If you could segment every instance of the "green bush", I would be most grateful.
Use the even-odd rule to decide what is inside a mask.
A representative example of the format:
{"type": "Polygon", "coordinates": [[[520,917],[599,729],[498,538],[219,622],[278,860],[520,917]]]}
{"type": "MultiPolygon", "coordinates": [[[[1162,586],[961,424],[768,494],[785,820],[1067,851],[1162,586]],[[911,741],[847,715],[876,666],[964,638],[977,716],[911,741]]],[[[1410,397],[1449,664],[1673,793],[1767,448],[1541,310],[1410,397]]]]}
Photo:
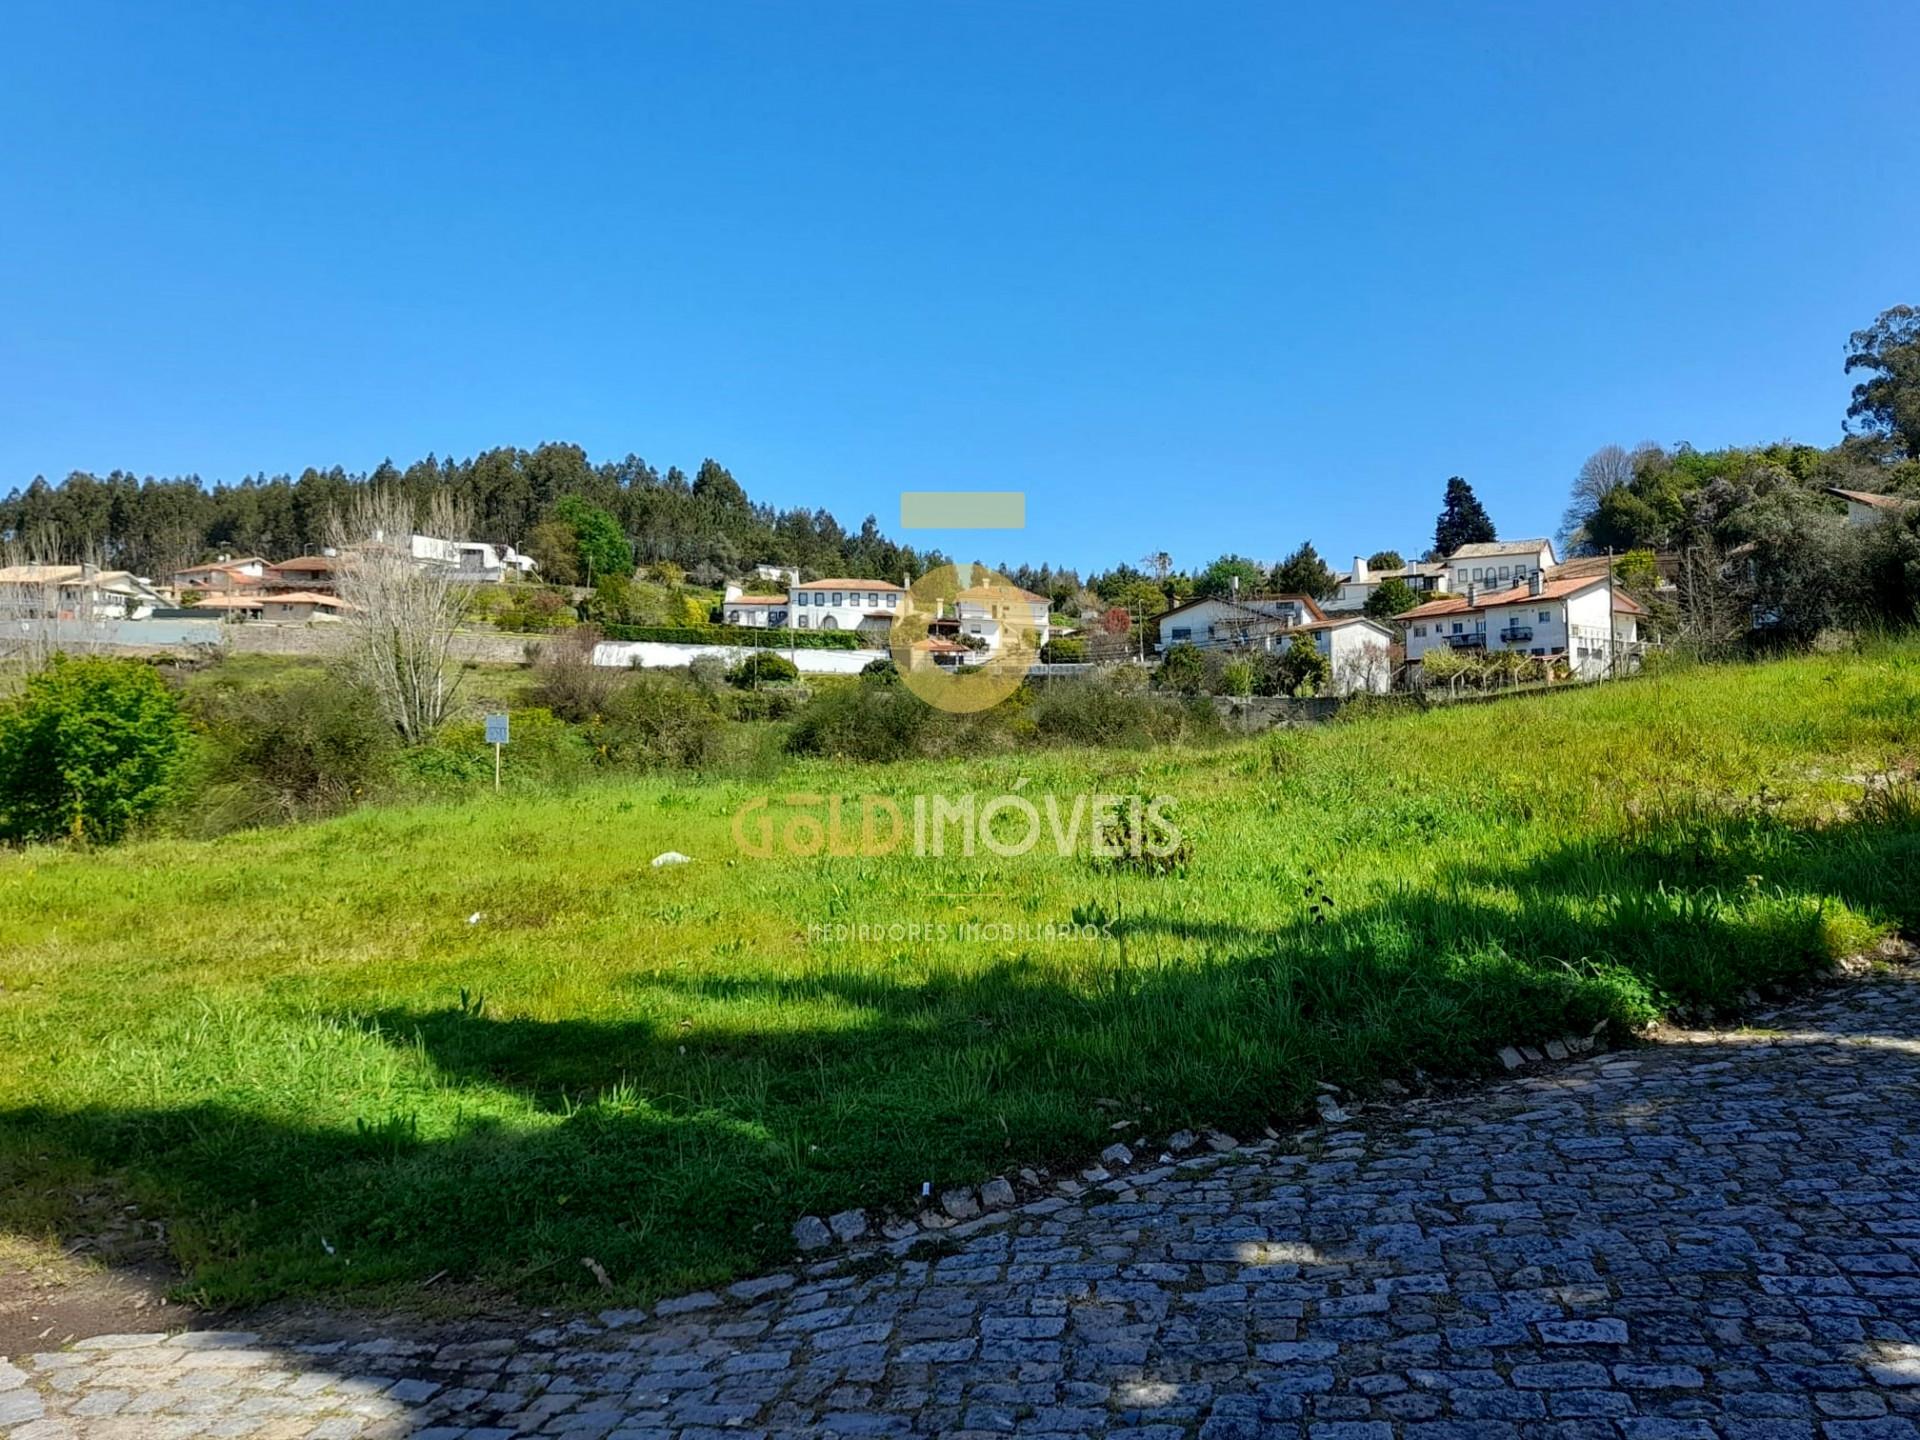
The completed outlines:
{"type": "Polygon", "coordinates": [[[1251,659],[1246,657],[1236,657],[1225,662],[1220,669],[1217,685],[1217,693],[1235,697],[1247,697],[1253,694],[1258,669],[1251,659]]]}
{"type": "Polygon", "coordinates": [[[696,769],[708,766],[720,757],[726,728],[718,697],[679,678],[656,672],[638,671],[613,695],[602,718],[586,730],[596,756],[603,764],[651,769],[667,768],[696,769]]]}
{"type": "Polygon", "coordinates": [[[1207,681],[1207,670],[1205,657],[1197,647],[1188,642],[1180,642],[1168,648],[1154,677],[1155,687],[1171,693],[1190,696],[1204,693],[1207,681]]]}
{"type": "Polygon", "coordinates": [[[399,739],[369,694],[345,676],[304,671],[265,685],[219,685],[189,702],[205,736],[205,778],[213,790],[203,799],[210,811],[220,812],[216,829],[337,813],[381,787],[388,779],[399,739]]]}
{"type": "Polygon", "coordinates": [[[711,625],[638,625],[611,623],[604,627],[605,639],[622,641],[735,646],[775,650],[794,648],[859,650],[865,646],[865,637],[854,631],[808,631],[711,625]]]}
{"type": "Polygon", "coordinates": [[[60,839],[112,843],[174,796],[189,742],[190,731],[177,699],[150,666],[134,660],[56,656],[46,669],[30,677],[20,695],[0,709],[0,839],[38,841],[60,839]]]}
{"type": "Polygon", "coordinates": [[[839,687],[820,693],[797,715],[787,745],[793,753],[883,761],[898,760],[919,754],[938,713],[904,686],[863,684],[839,687]]]}
{"type": "Polygon", "coordinates": [[[726,673],[729,683],[739,688],[752,688],[763,685],[789,683],[798,680],[799,671],[794,662],[781,655],[765,651],[760,651],[746,658],[726,673]]]}
{"type": "Polygon", "coordinates": [[[864,683],[882,685],[897,685],[900,681],[900,675],[896,662],[889,657],[882,657],[869,662],[860,670],[860,678],[864,683]]]}
{"type": "Polygon", "coordinates": [[[515,584],[499,587],[476,587],[476,596],[484,596],[488,614],[498,629],[517,633],[543,633],[571,628],[578,620],[567,591],[529,584],[515,584]]]}
{"type": "Polygon", "coordinates": [[[1102,679],[1051,681],[1038,687],[1031,718],[1038,736],[1056,743],[1114,747],[1143,747],[1158,743],[1200,740],[1221,734],[1222,727],[1210,703],[1200,696],[1183,703],[1170,697],[1115,687],[1102,679]]]}
{"type": "Polygon", "coordinates": [[[788,685],[775,688],[735,691],[730,698],[730,713],[734,719],[745,721],[769,721],[785,719],[798,712],[812,696],[805,687],[788,685]]]}
{"type": "MultiPolygon", "coordinates": [[[[509,711],[510,740],[503,750],[502,783],[516,789],[578,782],[592,773],[596,754],[583,732],[538,707],[509,711]]],[[[398,755],[396,769],[401,776],[431,788],[466,788],[492,784],[495,760],[493,747],[485,742],[484,721],[473,717],[445,724],[429,744],[409,748],[398,755]]]]}
{"type": "Polygon", "coordinates": [[[1080,635],[1054,637],[1042,647],[1041,659],[1044,663],[1057,664],[1084,663],[1089,657],[1087,642],[1080,635]]]}

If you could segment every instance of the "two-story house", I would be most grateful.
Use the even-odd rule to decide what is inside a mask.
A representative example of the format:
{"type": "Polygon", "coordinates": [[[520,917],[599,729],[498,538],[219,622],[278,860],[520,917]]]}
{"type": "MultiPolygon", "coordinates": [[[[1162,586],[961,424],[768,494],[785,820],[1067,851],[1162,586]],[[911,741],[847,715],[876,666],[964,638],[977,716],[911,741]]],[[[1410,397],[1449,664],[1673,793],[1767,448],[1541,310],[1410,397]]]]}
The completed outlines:
{"type": "Polygon", "coordinates": [[[173,586],[176,592],[192,591],[204,594],[222,594],[255,591],[264,585],[269,567],[268,562],[256,556],[236,560],[222,555],[216,562],[184,568],[173,573],[173,586]]]}
{"type": "Polygon", "coordinates": [[[1022,650],[1036,653],[1049,639],[1050,602],[1047,598],[1008,583],[977,585],[959,594],[955,602],[955,613],[960,633],[984,642],[986,656],[997,655],[1007,636],[1016,634],[1022,650]]]}
{"type": "Polygon", "coordinates": [[[1463,593],[1470,583],[1484,590],[1527,583],[1532,575],[1552,570],[1558,563],[1551,541],[1546,539],[1524,539],[1509,541],[1477,542],[1461,546],[1445,558],[1450,580],[1445,588],[1456,594],[1463,593]]]}
{"type": "Polygon", "coordinates": [[[329,554],[301,556],[275,563],[267,568],[264,586],[269,593],[301,593],[331,595],[335,589],[334,578],[335,558],[329,554]]]}
{"type": "Polygon", "coordinates": [[[833,578],[789,585],[791,625],[798,629],[856,631],[884,638],[902,611],[907,592],[899,585],[873,579],[833,578]]]}
{"type": "Polygon", "coordinates": [[[1515,651],[1542,659],[1563,656],[1576,676],[1593,679],[1617,671],[1622,660],[1631,660],[1638,652],[1638,620],[1646,611],[1604,574],[1556,578],[1535,571],[1523,583],[1488,590],[1469,580],[1464,593],[1437,598],[1394,618],[1404,634],[1406,660],[1417,665],[1428,651],[1439,648],[1477,652],[1515,651]]]}
{"type": "Polygon", "coordinates": [[[1322,608],[1329,614],[1360,611],[1376,589],[1388,579],[1399,579],[1421,596],[1447,591],[1449,568],[1444,562],[1417,562],[1390,569],[1373,569],[1364,557],[1355,555],[1351,571],[1338,578],[1338,588],[1333,597],[1322,602],[1322,608]]]}

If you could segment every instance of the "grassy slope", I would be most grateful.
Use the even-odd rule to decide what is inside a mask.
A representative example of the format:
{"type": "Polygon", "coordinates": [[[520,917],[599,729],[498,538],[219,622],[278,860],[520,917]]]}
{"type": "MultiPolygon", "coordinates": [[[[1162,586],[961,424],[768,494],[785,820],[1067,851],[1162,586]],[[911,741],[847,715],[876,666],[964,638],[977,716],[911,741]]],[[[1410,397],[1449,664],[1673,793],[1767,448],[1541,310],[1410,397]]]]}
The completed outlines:
{"type": "Polygon", "coordinates": [[[1184,875],[1124,872],[1083,858],[734,860],[728,817],[753,791],[746,783],[615,782],[563,796],[403,808],[207,843],[154,842],[95,857],[40,851],[0,858],[0,1225],[59,1228],[74,1189],[113,1176],[170,1222],[173,1243],[207,1295],[230,1299],[399,1284],[443,1271],[528,1295],[589,1294],[588,1255],[635,1296],[706,1283],[782,1256],[791,1219],[852,1204],[900,1205],[919,1190],[1105,1144],[1112,1097],[1157,1133],[1194,1121],[1246,1127],[1302,1107],[1315,1080],[1480,1068],[1497,1045],[1645,1018],[1667,1001],[1718,1001],[1920,920],[1920,829],[1911,802],[1862,810],[1856,773],[1912,764],[1920,741],[1920,648],[1911,645],[1281,734],[1203,754],[1053,753],[968,764],[798,767],[777,788],[861,793],[1128,790],[1174,794],[1194,855],[1184,875]],[[1113,941],[807,944],[809,922],[1104,920],[1113,941]],[[673,847],[698,860],[654,870],[649,857],[673,847]]]}

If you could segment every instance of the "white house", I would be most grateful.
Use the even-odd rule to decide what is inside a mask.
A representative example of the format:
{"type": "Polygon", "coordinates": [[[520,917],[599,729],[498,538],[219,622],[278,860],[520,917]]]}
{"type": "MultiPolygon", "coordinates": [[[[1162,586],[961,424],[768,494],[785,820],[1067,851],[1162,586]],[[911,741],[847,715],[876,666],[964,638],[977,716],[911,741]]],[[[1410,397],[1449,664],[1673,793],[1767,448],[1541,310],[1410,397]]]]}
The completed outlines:
{"type": "Polygon", "coordinates": [[[986,656],[998,655],[1004,636],[1010,632],[1019,635],[1025,648],[1036,653],[1048,640],[1051,603],[1047,598],[1008,583],[978,585],[958,594],[955,607],[960,632],[986,642],[986,656]]]}
{"type": "Polygon", "coordinates": [[[1827,492],[1846,502],[1848,523],[1860,527],[1876,523],[1915,503],[1905,497],[1869,492],[1862,492],[1827,486],[1827,492]]]}
{"type": "Polygon", "coordinates": [[[1212,597],[1187,601],[1158,616],[1161,652],[1176,644],[1189,643],[1201,648],[1274,648],[1274,638],[1306,624],[1328,618],[1317,603],[1306,595],[1278,595],[1274,596],[1212,597]]]}
{"type": "Polygon", "coordinates": [[[1532,575],[1553,569],[1558,562],[1550,539],[1525,539],[1510,541],[1476,542],[1461,546],[1446,558],[1450,581],[1445,588],[1456,594],[1463,593],[1470,584],[1489,589],[1526,583],[1532,575]]]}
{"type": "Polygon", "coordinates": [[[722,605],[722,620],[724,624],[758,628],[786,628],[792,608],[787,594],[766,595],[748,594],[738,585],[728,584],[724,591],[722,605]]]}
{"type": "Polygon", "coordinates": [[[1404,634],[1408,663],[1419,663],[1428,651],[1440,648],[1481,652],[1515,651],[1540,658],[1564,656],[1573,673],[1583,678],[1602,678],[1639,653],[1638,622],[1644,608],[1615,586],[1609,574],[1554,578],[1534,570],[1525,583],[1487,590],[1470,581],[1464,593],[1434,599],[1396,618],[1404,634]]]}
{"type": "Polygon", "coordinates": [[[170,603],[152,585],[124,570],[103,570],[88,564],[71,565],[27,565],[0,567],[0,619],[90,620],[143,619],[150,617],[155,607],[170,603]]]}
{"type": "Polygon", "coordinates": [[[759,564],[754,567],[754,578],[789,586],[800,582],[800,572],[798,568],[769,564],[759,564]]]}
{"type": "Polygon", "coordinates": [[[1387,693],[1392,687],[1393,670],[1392,647],[1397,637],[1391,626],[1365,616],[1344,615],[1311,622],[1297,628],[1293,633],[1309,639],[1330,664],[1331,680],[1328,693],[1347,694],[1356,692],[1387,693]]]}
{"type": "Polygon", "coordinates": [[[796,629],[831,630],[853,630],[884,639],[903,609],[906,593],[902,587],[885,581],[850,578],[833,578],[789,585],[789,598],[792,623],[796,629]]]}
{"type": "Polygon", "coordinates": [[[527,575],[537,568],[537,562],[508,545],[496,546],[487,542],[450,540],[421,534],[412,534],[409,543],[411,557],[422,566],[446,566],[455,569],[462,577],[489,583],[503,582],[510,574],[527,575]]]}
{"type": "Polygon", "coordinates": [[[1328,615],[1361,610],[1376,589],[1388,579],[1400,579],[1411,589],[1422,596],[1447,591],[1448,567],[1444,562],[1418,562],[1391,569],[1372,569],[1364,557],[1355,555],[1351,571],[1337,579],[1339,588],[1333,597],[1320,603],[1328,615]]]}
{"type": "Polygon", "coordinates": [[[264,584],[270,565],[261,557],[248,557],[237,560],[222,555],[215,563],[188,567],[174,573],[173,586],[176,592],[190,590],[213,593],[228,593],[256,588],[264,584]]]}

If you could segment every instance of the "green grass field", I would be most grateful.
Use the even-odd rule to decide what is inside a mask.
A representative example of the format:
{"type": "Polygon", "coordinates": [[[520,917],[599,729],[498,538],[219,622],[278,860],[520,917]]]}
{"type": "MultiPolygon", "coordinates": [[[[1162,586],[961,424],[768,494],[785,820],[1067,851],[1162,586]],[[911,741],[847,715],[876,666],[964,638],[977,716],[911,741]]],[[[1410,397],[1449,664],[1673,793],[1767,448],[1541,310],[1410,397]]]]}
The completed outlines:
{"type": "Polygon", "coordinates": [[[76,1196],[108,1189],[163,1221],[194,1293],[223,1302],[343,1291],[392,1300],[442,1272],[468,1293],[605,1303],[580,1258],[593,1256],[634,1299],[713,1282],[785,1257],[792,1219],[854,1205],[906,1209],[921,1189],[1084,1156],[1109,1141],[1114,1100],[1152,1136],[1201,1122],[1239,1131],[1298,1119],[1320,1079],[1363,1088],[1381,1076],[1484,1071],[1498,1045],[1645,1021],[1671,1005],[1721,1004],[1920,923],[1920,645],[1909,643],[1431,712],[1386,715],[1194,752],[1060,751],[967,763],[792,766],[774,793],[1168,794],[1191,851],[1169,872],[1041,849],[1023,858],[747,858],[736,851],[729,820],[763,785],[734,781],[610,781],[568,793],[365,811],[327,823],[78,855],[46,849],[0,856],[0,1230],[35,1237],[78,1225],[76,1196]],[[1107,938],[820,939],[814,924],[1092,924],[1107,938]],[[671,848],[695,863],[651,868],[671,848]]]}

